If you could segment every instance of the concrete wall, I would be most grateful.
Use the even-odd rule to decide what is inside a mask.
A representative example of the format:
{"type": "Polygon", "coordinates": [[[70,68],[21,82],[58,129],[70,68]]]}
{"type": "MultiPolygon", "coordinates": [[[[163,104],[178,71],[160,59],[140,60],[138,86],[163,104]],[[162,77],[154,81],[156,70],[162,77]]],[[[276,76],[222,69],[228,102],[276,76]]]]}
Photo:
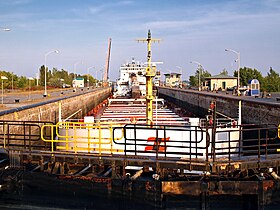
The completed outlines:
{"type": "Polygon", "coordinates": [[[217,111],[231,117],[236,118],[238,117],[238,105],[240,99],[242,102],[242,123],[267,124],[280,124],[280,103],[267,102],[248,97],[239,97],[230,95],[213,93],[211,92],[200,92],[192,90],[172,89],[170,88],[158,87],[160,97],[163,97],[174,102],[178,105],[188,110],[201,117],[203,117],[207,114],[209,106],[212,100],[216,100],[217,107],[217,111]]]}
{"type": "Polygon", "coordinates": [[[82,112],[78,115],[74,117],[79,118],[84,116],[89,111],[105,99],[110,95],[110,88],[101,88],[98,90],[94,90],[90,92],[82,93],[78,95],[71,97],[65,97],[62,99],[57,99],[30,105],[31,106],[26,106],[15,109],[0,112],[0,120],[4,120],[27,121],[45,121],[58,122],[58,117],[59,103],[61,100],[62,106],[62,118],[65,118],[77,111],[77,110],[82,109],[82,112]]]}

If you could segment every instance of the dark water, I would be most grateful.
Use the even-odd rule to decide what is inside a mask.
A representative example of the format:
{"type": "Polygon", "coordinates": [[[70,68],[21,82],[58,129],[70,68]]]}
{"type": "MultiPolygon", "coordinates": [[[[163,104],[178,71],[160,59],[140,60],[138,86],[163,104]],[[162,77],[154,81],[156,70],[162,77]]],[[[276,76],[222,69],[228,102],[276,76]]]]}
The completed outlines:
{"type": "Polygon", "coordinates": [[[223,195],[210,196],[206,194],[200,196],[168,195],[163,196],[158,193],[146,191],[141,184],[131,185],[130,187],[124,186],[123,181],[119,180],[112,189],[108,189],[106,183],[95,183],[85,180],[63,180],[59,179],[55,176],[41,173],[23,173],[16,177],[12,176],[2,175],[2,181],[12,177],[17,180],[8,181],[9,185],[6,189],[1,188],[0,195],[0,209],[44,209],[49,210],[72,209],[115,210],[162,210],[166,209],[171,210],[198,210],[202,209],[213,210],[222,210],[226,209],[233,210],[245,209],[243,210],[270,209],[280,209],[280,198],[274,198],[274,201],[268,205],[261,207],[258,206],[258,195],[252,195],[243,196],[223,195]]]}

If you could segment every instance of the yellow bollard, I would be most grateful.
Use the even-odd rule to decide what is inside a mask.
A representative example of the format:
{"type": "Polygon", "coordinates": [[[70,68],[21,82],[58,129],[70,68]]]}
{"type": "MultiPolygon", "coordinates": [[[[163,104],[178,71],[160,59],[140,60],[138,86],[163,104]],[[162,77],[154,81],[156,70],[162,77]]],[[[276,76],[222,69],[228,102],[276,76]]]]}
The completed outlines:
{"type": "Polygon", "coordinates": [[[280,123],[278,126],[278,138],[280,138],[280,123]]]}

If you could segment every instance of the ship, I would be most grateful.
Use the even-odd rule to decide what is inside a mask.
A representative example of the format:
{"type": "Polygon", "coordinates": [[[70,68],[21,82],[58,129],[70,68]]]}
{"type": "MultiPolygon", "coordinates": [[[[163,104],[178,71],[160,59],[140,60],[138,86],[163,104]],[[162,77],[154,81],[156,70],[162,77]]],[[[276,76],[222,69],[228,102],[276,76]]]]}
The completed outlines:
{"type": "Polygon", "coordinates": [[[137,98],[141,96],[145,96],[146,94],[146,79],[145,75],[146,67],[143,63],[138,62],[137,63],[133,57],[132,61],[121,65],[119,72],[120,77],[119,78],[117,82],[117,90],[116,95],[121,96],[129,96],[133,98],[137,98]]]}
{"type": "MultiPolygon", "coordinates": [[[[180,209],[183,205],[189,207],[196,204],[197,209],[206,208],[214,203],[209,199],[213,198],[219,206],[239,206],[243,204],[244,209],[254,209],[265,204],[264,200],[271,202],[273,196],[277,198],[279,190],[279,177],[271,168],[267,169],[268,165],[262,158],[269,156],[269,149],[275,149],[275,127],[262,127],[256,130],[241,125],[241,109],[239,105],[238,116],[234,118],[218,113],[215,100],[210,103],[208,115],[200,118],[191,116],[178,107],[164,100],[152,86],[152,80],[155,86],[160,85],[159,80],[155,81],[160,75],[149,61],[151,53],[149,45],[148,65],[141,64],[132,58],[132,62],[121,66],[120,71],[120,78],[117,84],[117,91],[110,97],[94,107],[88,114],[81,119],[72,119],[79,111],[55,124],[49,123],[40,127],[41,131],[38,146],[33,139],[24,137],[24,146],[26,150],[2,152],[3,156],[1,163],[10,160],[10,166],[4,166],[0,178],[3,203],[2,208],[9,208],[9,201],[14,205],[15,201],[20,203],[16,208],[30,208],[30,205],[38,203],[44,207],[51,206],[69,208],[99,209],[96,204],[99,200],[101,208],[105,209],[104,205],[111,202],[112,206],[106,209],[118,207],[122,209],[147,209],[144,204],[149,203],[153,208],[166,209],[171,205],[174,210],[177,203],[180,209]],[[22,158],[24,168],[16,169],[22,158]],[[231,204],[220,203],[225,200],[226,195],[231,204]],[[127,200],[133,201],[133,205],[127,205],[127,200]],[[237,196],[242,202],[236,201],[237,196]],[[37,171],[48,173],[33,173],[37,171]],[[245,205],[248,199],[250,204],[245,205]],[[22,202],[28,205],[23,207],[22,202]]],[[[279,158],[270,155],[268,159],[275,157],[274,162],[275,166],[279,166],[279,158]]],[[[14,138],[14,135],[4,135],[4,145],[7,138],[14,138]]],[[[152,41],[150,32],[146,41],[152,41]]],[[[61,119],[61,106],[58,114],[61,119]]],[[[28,134],[28,128],[23,130],[28,134]]]]}
{"type": "MultiPolygon", "coordinates": [[[[185,114],[184,110],[168,103],[153,91],[152,110],[152,124],[147,123],[146,77],[146,65],[132,59],[132,62],[120,66],[120,76],[117,83],[117,89],[113,96],[107,99],[96,109],[94,114],[91,114],[81,119],[62,120],[59,124],[57,134],[57,146],[55,151],[81,153],[85,152],[87,153],[103,155],[120,155],[135,154],[137,158],[161,156],[181,159],[190,158],[198,158],[205,159],[207,155],[206,147],[215,137],[215,142],[226,142],[218,144],[217,148],[226,153],[222,148],[232,148],[230,152],[234,152],[238,149],[240,132],[238,119],[225,116],[217,118],[213,110],[206,118],[193,117],[185,114]],[[229,139],[231,141],[228,146],[229,139]]],[[[211,109],[215,110],[215,103],[213,102],[211,109]]],[[[158,81],[160,73],[155,73],[158,78],[154,81],[158,81]]]]}

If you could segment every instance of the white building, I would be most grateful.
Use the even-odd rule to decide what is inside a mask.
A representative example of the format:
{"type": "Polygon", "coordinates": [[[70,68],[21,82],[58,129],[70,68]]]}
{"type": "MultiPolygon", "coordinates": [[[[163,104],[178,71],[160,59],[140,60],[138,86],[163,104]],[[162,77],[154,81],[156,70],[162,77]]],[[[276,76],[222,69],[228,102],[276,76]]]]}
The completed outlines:
{"type": "Polygon", "coordinates": [[[84,78],[77,78],[73,80],[72,83],[72,84],[74,88],[79,87],[84,87],[84,78]]]}

